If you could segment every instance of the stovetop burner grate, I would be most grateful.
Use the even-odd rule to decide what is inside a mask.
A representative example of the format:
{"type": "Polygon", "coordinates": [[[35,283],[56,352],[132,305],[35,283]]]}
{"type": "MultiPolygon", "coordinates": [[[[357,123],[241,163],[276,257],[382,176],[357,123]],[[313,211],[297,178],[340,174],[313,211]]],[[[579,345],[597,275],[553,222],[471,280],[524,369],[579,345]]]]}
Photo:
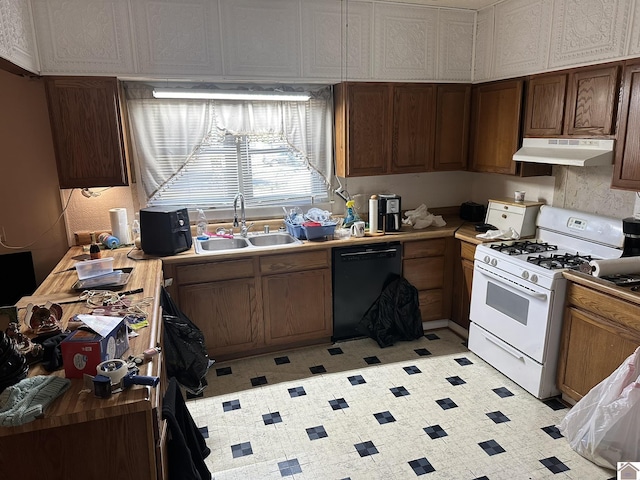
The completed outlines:
{"type": "Polygon", "coordinates": [[[585,255],[564,253],[566,254],[553,254],[549,256],[540,255],[536,256],[530,256],[527,258],[527,262],[537,265],[550,270],[563,268],[574,269],[580,269],[584,264],[588,265],[591,260],[593,260],[592,255],[585,255]]]}
{"type": "Polygon", "coordinates": [[[518,241],[510,244],[503,243],[490,245],[491,248],[499,252],[509,255],[516,255],[536,253],[559,250],[557,246],[549,244],[545,242],[518,241]]]}

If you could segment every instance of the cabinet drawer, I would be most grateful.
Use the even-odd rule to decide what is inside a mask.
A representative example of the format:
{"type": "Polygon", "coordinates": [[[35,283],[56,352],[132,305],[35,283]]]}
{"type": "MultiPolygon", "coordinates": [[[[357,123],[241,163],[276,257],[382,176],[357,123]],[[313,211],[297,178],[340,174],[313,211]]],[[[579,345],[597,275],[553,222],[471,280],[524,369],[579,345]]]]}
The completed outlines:
{"type": "Polygon", "coordinates": [[[514,228],[519,234],[522,227],[524,216],[523,214],[516,212],[505,211],[497,209],[491,209],[488,214],[487,219],[487,223],[492,225],[501,230],[506,230],[510,227],[514,228]]]}
{"type": "Polygon", "coordinates": [[[465,242],[461,242],[460,247],[460,252],[461,258],[466,259],[472,262],[474,261],[474,257],[476,248],[476,245],[471,243],[465,242]]]}
{"type": "Polygon", "coordinates": [[[628,330],[635,335],[640,335],[640,317],[638,314],[640,309],[637,305],[614,298],[606,294],[592,290],[583,286],[570,283],[567,294],[567,304],[574,305],[578,308],[586,310],[602,317],[628,330]]]}
{"type": "Polygon", "coordinates": [[[404,242],[404,258],[430,257],[433,256],[444,255],[446,243],[445,238],[428,240],[404,242]]]}
{"type": "Polygon", "coordinates": [[[254,277],[253,259],[245,259],[243,260],[237,260],[222,262],[212,262],[193,265],[185,265],[176,267],[177,283],[181,285],[196,283],[203,283],[238,278],[254,277]]]}
{"type": "Polygon", "coordinates": [[[419,290],[425,290],[437,288],[442,288],[444,284],[444,257],[431,257],[405,260],[403,263],[403,276],[415,287],[419,290]]]}
{"type": "Polygon", "coordinates": [[[329,249],[317,251],[293,254],[285,254],[265,256],[260,258],[260,272],[263,274],[277,273],[304,270],[309,270],[317,268],[329,267],[329,249]]]}
{"type": "Polygon", "coordinates": [[[420,291],[418,295],[422,321],[430,321],[444,319],[445,317],[443,309],[443,289],[434,289],[432,290],[420,291]]]}

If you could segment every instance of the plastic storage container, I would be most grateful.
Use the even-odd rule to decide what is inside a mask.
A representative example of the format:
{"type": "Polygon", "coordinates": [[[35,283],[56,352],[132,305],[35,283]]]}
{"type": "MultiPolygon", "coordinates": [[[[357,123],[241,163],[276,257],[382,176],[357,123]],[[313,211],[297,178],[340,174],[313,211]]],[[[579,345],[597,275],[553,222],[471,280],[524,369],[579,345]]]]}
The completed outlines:
{"type": "Polygon", "coordinates": [[[76,263],[75,266],[79,281],[96,276],[108,274],[113,272],[113,266],[114,260],[112,256],[93,260],[88,260],[76,263]]]}
{"type": "Polygon", "coordinates": [[[319,226],[302,226],[306,239],[311,240],[315,240],[322,239],[327,236],[333,236],[336,226],[334,223],[333,225],[319,226]]]}
{"type": "Polygon", "coordinates": [[[307,239],[305,232],[303,229],[302,225],[295,225],[288,222],[285,222],[285,226],[287,230],[288,233],[292,236],[298,239],[304,240],[307,239]]]}

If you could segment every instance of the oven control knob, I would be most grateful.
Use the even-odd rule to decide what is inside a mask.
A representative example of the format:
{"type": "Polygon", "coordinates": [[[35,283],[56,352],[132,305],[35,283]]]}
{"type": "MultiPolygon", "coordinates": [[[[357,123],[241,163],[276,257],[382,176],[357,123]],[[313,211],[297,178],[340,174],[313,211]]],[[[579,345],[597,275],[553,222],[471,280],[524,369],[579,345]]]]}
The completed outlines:
{"type": "Polygon", "coordinates": [[[538,279],[537,275],[535,274],[533,274],[532,276],[531,274],[530,281],[533,283],[537,283],[538,279]]]}
{"type": "Polygon", "coordinates": [[[483,260],[484,260],[485,263],[489,264],[490,262],[490,258],[489,256],[485,256],[483,260]]]}
{"type": "Polygon", "coordinates": [[[529,272],[527,271],[523,271],[521,275],[524,280],[525,278],[525,280],[529,278],[529,272]]]}
{"type": "Polygon", "coordinates": [[[496,267],[497,263],[497,261],[495,258],[490,260],[492,261],[490,262],[493,267],[496,267]]]}

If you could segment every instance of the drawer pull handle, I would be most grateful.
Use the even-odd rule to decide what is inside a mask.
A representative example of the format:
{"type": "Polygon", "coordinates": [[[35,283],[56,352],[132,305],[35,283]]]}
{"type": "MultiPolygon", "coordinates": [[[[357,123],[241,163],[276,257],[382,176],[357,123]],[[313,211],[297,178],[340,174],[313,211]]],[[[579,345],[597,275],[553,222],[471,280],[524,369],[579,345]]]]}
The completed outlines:
{"type": "Polygon", "coordinates": [[[506,219],[507,217],[507,215],[503,213],[502,216],[502,218],[506,219]]]}

